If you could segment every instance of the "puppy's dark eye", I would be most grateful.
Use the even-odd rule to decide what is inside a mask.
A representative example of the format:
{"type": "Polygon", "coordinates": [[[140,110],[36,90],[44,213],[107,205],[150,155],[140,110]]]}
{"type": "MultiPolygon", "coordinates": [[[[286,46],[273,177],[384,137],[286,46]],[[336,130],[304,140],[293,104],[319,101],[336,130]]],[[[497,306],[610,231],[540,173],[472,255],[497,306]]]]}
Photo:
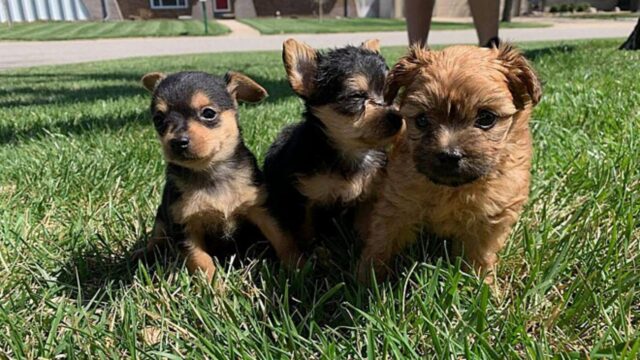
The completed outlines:
{"type": "Polygon", "coordinates": [[[364,99],[368,98],[368,93],[366,92],[357,92],[359,93],[355,93],[350,97],[357,99],[364,99]]]}
{"type": "Polygon", "coordinates": [[[423,114],[418,115],[415,119],[415,123],[418,128],[425,128],[428,126],[429,120],[426,114],[423,113],[423,114]]]}
{"type": "Polygon", "coordinates": [[[154,126],[157,132],[161,134],[165,132],[167,126],[165,114],[164,114],[160,112],[156,112],[158,113],[154,114],[153,119],[154,126]]]}
{"type": "Polygon", "coordinates": [[[156,113],[153,117],[153,121],[156,126],[158,126],[160,125],[164,122],[164,118],[165,120],[164,114],[160,113],[156,113]]]}
{"type": "Polygon", "coordinates": [[[215,119],[217,115],[217,112],[211,108],[207,108],[209,107],[205,108],[201,111],[201,118],[204,120],[210,121],[215,119]]]}
{"type": "Polygon", "coordinates": [[[496,123],[498,118],[496,114],[486,110],[479,111],[475,121],[475,126],[483,130],[488,130],[492,128],[496,123]]]}

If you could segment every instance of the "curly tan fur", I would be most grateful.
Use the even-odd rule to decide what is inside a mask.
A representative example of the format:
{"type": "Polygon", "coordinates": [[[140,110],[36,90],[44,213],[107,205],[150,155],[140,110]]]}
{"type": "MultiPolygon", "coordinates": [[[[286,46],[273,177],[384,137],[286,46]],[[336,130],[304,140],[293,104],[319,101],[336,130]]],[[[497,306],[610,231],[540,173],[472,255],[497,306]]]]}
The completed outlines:
{"type": "Polygon", "coordinates": [[[407,123],[407,131],[396,146],[391,157],[378,201],[374,204],[358,269],[358,278],[364,282],[369,281],[371,264],[377,277],[383,276],[392,257],[416,239],[418,230],[422,227],[440,237],[453,239],[455,256],[463,254],[475,270],[486,275],[485,281],[492,282],[498,252],[502,249],[528,197],[529,190],[532,141],[528,125],[532,109],[540,99],[540,85],[533,71],[522,55],[508,45],[497,49],[484,49],[467,46],[454,46],[439,52],[434,52],[414,47],[392,70],[388,78],[386,100],[392,102],[401,88],[405,89],[399,97],[400,110],[407,123]],[[480,177],[460,185],[439,184],[429,179],[429,168],[422,170],[421,162],[428,163],[435,153],[453,144],[465,154],[464,161],[486,172],[480,177]],[[473,125],[480,109],[488,109],[500,119],[492,129],[483,131],[473,125]],[[428,133],[418,128],[415,119],[426,113],[431,123],[428,133]]]}

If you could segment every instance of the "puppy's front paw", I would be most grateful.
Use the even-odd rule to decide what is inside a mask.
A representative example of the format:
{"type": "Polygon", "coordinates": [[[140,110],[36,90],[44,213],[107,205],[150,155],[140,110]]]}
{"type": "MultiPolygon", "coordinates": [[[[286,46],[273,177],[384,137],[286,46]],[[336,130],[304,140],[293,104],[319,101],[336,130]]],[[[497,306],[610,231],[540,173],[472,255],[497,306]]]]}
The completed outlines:
{"type": "Polygon", "coordinates": [[[356,274],[358,282],[363,285],[368,286],[372,285],[374,277],[378,282],[384,279],[387,275],[387,271],[384,265],[379,263],[375,263],[369,259],[361,259],[357,266],[357,270],[356,274]]]}
{"type": "Polygon", "coordinates": [[[137,263],[145,260],[146,258],[147,249],[145,248],[141,248],[136,250],[131,254],[129,259],[131,263],[137,263]]]}
{"type": "Polygon", "coordinates": [[[307,258],[300,252],[296,251],[287,255],[283,260],[283,263],[287,269],[295,270],[299,270],[303,268],[307,262],[307,258]]]}

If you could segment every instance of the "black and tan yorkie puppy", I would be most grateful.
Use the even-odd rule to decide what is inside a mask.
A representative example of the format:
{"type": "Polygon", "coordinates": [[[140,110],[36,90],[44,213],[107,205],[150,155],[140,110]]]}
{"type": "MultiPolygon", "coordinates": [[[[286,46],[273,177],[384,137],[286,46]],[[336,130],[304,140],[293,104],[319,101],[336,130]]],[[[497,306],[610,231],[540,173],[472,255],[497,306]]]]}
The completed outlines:
{"type": "Polygon", "coordinates": [[[484,273],[486,282],[492,282],[499,251],[504,247],[513,226],[518,219],[529,193],[532,140],[529,128],[530,114],[541,98],[541,85],[532,67],[519,51],[507,44],[488,49],[469,46],[452,46],[436,52],[415,46],[393,67],[387,79],[385,99],[391,103],[398,95],[400,110],[407,123],[407,129],[394,148],[381,189],[380,196],[373,208],[358,271],[361,282],[369,282],[372,264],[376,277],[383,278],[394,255],[416,240],[419,228],[424,225],[429,233],[452,240],[454,255],[463,255],[478,273],[484,273]]]}
{"type": "Polygon", "coordinates": [[[146,251],[150,252],[168,240],[172,240],[184,255],[188,269],[192,273],[201,270],[211,279],[215,271],[213,258],[218,250],[229,247],[228,243],[234,241],[234,235],[246,224],[256,225],[270,242],[280,259],[287,265],[295,265],[299,256],[295,243],[270,215],[265,207],[266,193],[263,178],[254,156],[243,142],[237,118],[237,101],[256,102],[266,97],[268,93],[253,80],[239,73],[229,72],[223,79],[201,72],[180,72],[166,76],[160,73],[149,73],[142,78],[143,85],[153,94],[151,105],[153,120],[163,151],[166,162],[166,181],[161,204],[158,209],[152,235],[145,249],[139,251],[133,257],[138,257],[146,251]]]}
{"type": "Polygon", "coordinates": [[[348,46],[323,53],[293,39],[288,39],[283,46],[283,60],[290,85],[295,93],[305,102],[304,121],[285,128],[268,151],[264,168],[268,194],[268,208],[278,221],[299,243],[300,248],[309,249],[313,239],[317,235],[313,220],[317,211],[323,212],[327,209],[356,209],[355,226],[359,230],[358,222],[363,206],[371,197],[374,184],[386,163],[387,159],[384,147],[391,143],[403,126],[403,120],[399,113],[383,103],[383,90],[388,68],[379,52],[378,40],[370,40],[359,46],[348,46]]]}

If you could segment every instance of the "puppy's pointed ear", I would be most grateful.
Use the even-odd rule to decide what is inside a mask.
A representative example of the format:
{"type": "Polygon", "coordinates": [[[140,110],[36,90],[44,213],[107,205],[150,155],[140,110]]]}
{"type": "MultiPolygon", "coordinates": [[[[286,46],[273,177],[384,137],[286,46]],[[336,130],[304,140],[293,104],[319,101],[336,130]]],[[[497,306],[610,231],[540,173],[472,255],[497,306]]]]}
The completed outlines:
{"type": "Polygon", "coordinates": [[[294,92],[303,97],[309,97],[315,89],[315,81],[317,70],[317,61],[318,55],[317,51],[306,44],[293,39],[289,39],[284,42],[282,56],[289,82],[294,92]]]}
{"type": "Polygon", "coordinates": [[[539,103],[542,93],[541,84],[535,72],[532,67],[521,52],[508,43],[503,43],[494,51],[498,51],[498,58],[505,67],[509,88],[513,96],[516,107],[521,109],[530,101],[533,107],[539,103]]]}
{"type": "Polygon", "coordinates": [[[164,79],[166,78],[166,74],[159,72],[152,72],[146,74],[142,77],[141,81],[143,85],[149,92],[153,93],[158,84],[164,79]]]}
{"type": "Polygon", "coordinates": [[[261,101],[269,95],[266,90],[252,79],[245,75],[237,72],[228,71],[225,76],[226,88],[230,95],[237,101],[251,102],[252,103],[261,101]]]}
{"type": "Polygon", "coordinates": [[[421,67],[429,64],[430,60],[429,59],[430,55],[428,50],[416,44],[415,44],[410,47],[408,54],[404,56],[393,66],[386,78],[384,94],[384,99],[387,104],[392,104],[400,89],[409,85],[413,80],[420,70],[421,67]]]}
{"type": "Polygon", "coordinates": [[[369,50],[375,53],[380,53],[380,41],[377,39],[370,39],[365,41],[361,44],[361,48],[369,50]]]}

